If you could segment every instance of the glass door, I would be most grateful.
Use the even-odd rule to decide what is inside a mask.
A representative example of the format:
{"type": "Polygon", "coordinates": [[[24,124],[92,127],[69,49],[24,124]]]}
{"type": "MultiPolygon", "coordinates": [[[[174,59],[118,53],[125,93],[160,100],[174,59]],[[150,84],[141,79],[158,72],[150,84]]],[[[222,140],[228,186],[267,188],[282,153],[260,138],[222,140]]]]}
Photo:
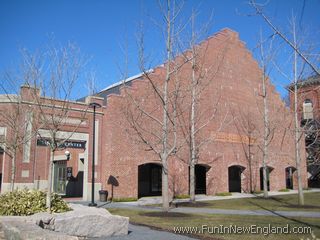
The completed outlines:
{"type": "Polygon", "coordinates": [[[59,193],[57,194],[65,195],[66,193],[66,167],[67,165],[65,161],[60,161],[62,162],[58,162],[54,163],[54,184],[53,188],[54,192],[59,193]]]}

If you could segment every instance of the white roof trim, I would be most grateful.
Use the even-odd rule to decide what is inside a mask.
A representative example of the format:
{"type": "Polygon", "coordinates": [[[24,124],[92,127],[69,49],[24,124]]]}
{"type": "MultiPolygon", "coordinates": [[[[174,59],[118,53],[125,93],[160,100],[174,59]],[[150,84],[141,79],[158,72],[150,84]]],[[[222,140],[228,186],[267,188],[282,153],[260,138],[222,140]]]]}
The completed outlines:
{"type": "MultiPolygon", "coordinates": [[[[144,72],[140,73],[131,77],[128,78],[115,83],[105,88],[98,92],[102,92],[110,89],[120,85],[124,83],[126,83],[138,78],[144,75],[145,72],[144,72]]],[[[151,73],[155,70],[154,69],[150,69],[146,71],[146,73],[151,73]]]]}
{"type": "Polygon", "coordinates": [[[21,97],[15,94],[1,94],[0,97],[0,102],[3,103],[11,102],[12,103],[18,102],[19,98],[21,97]]]}

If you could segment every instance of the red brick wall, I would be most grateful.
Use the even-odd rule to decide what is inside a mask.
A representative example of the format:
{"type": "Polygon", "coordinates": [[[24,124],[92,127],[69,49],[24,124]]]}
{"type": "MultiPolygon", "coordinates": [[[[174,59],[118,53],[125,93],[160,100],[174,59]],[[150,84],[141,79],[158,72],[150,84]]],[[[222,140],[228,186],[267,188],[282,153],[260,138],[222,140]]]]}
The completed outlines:
{"type": "MultiPolygon", "coordinates": [[[[253,163],[254,186],[260,191],[260,182],[259,169],[262,165],[262,154],[258,147],[262,145],[263,120],[262,109],[262,98],[258,96],[261,91],[261,71],[258,65],[244,45],[238,38],[238,34],[229,30],[224,30],[202,43],[203,49],[206,49],[206,57],[203,63],[204,68],[212,69],[216,61],[223,60],[215,77],[203,92],[201,100],[201,109],[207,116],[207,120],[213,111],[207,110],[208,106],[217,106],[218,110],[215,118],[199,135],[204,139],[208,139],[212,133],[216,132],[224,118],[231,120],[238,117],[244,113],[249,113],[257,129],[256,134],[257,140],[253,147],[253,163]]],[[[145,108],[154,113],[158,111],[157,117],[161,117],[161,110],[147,80],[134,80],[131,87],[122,90],[120,95],[112,95],[108,97],[105,118],[104,134],[107,138],[104,146],[106,155],[106,160],[102,169],[106,169],[106,174],[102,178],[105,184],[109,175],[113,175],[118,179],[119,185],[114,190],[114,197],[136,197],[138,184],[137,179],[139,165],[144,163],[159,162],[159,157],[147,149],[146,145],[138,144],[133,132],[128,123],[125,112],[131,101],[126,91],[145,108]]],[[[269,158],[267,165],[275,169],[271,173],[271,190],[277,190],[285,188],[285,168],[289,166],[295,166],[293,155],[293,142],[290,135],[286,134],[292,117],[272,85],[268,81],[270,121],[276,129],[273,140],[269,149],[269,158]]],[[[207,173],[207,194],[213,194],[228,191],[228,167],[232,165],[240,165],[246,167],[245,178],[242,184],[244,191],[248,191],[248,163],[243,150],[244,146],[239,142],[213,141],[201,149],[199,163],[209,165],[210,169],[207,173]]],[[[174,179],[174,187],[171,183],[171,191],[186,194],[188,190],[188,151],[185,147],[179,151],[179,157],[185,160],[169,158],[169,169],[170,179],[174,179]]],[[[159,67],[149,76],[160,86],[165,74],[163,67],[159,67]]],[[[222,132],[227,134],[239,134],[234,122],[223,127],[222,132]]],[[[186,64],[181,70],[181,81],[189,81],[190,71],[190,65],[186,64]]],[[[154,124],[146,121],[143,126],[154,131],[159,130],[154,124]]],[[[303,176],[306,181],[306,172],[304,167],[303,176]]],[[[184,98],[184,103],[188,104],[190,100],[184,98]]],[[[111,190],[110,186],[106,184],[107,190],[111,190]]],[[[184,82],[182,86],[187,86],[188,82],[184,82]]]]}
{"type": "MultiPolygon", "coordinates": [[[[245,168],[242,179],[242,191],[248,191],[249,187],[248,161],[245,152],[248,147],[244,140],[239,140],[239,135],[246,136],[246,130],[239,127],[248,115],[255,128],[252,147],[252,154],[253,184],[256,190],[260,190],[260,181],[259,170],[262,165],[262,153],[260,149],[262,143],[263,123],[261,89],[261,70],[243,42],[239,40],[237,33],[226,29],[202,42],[199,48],[201,58],[197,60],[209,77],[203,80],[206,85],[199,100],[200,107],[197,113],[203,117],[197,124],[202,125],[215,113],[214,118],[199,132],[198,140],[209,140],[200,150],[198,163],[209,167],[206,177],[208,195],[228,191],[228,166],[239,165],[245,168]],[[220,134],[218,138],[216,132],[220,134]]],[[[140,103],[145,108],[157,117],[161,118],[162,112],[161,105],[155,95],[148,80],[142,78],[132,81],[131,87],[121,89],[120,94],[114,94],[107,96],[107,105],[98,110],[97,119],[99,123],[99,158],[96,166],[97,176],[96,182],[102,182],[102,189],[107,189],[111,193],[110,177],[114,178],[117,183],[113,190],[113,197],[138,197],[138,166],[147,163],[160,163],[159,156],[139,142],[127,119],[127,111],[135,107],[132,101],[131,97],[140,103]]],[[[293,152],[293,140],[288,129],[293,117],[268,80],[267,84],[271,127],[275,129],[274,136],[269,148],[269,157],[267,165],[273,168],[270,177],[271,190],[277,190],[285,188],[285,168],[289,166],[295,166],[293,152]]],[[[47,172],[50,156],[49,148],[35,145],[36,138],[32,140],[30,163],[22,163],[22,152],[19,152],[17,159],[17,177],[16,182],[33,182],[34,179],[47,180],[47,172]],[[22,170],[29,170],[29,178],[20,178],[22,170]]],[[[186,145],[182,145],[177,157],[169,157],[169,182],[171,194],[188,194],[188,163],[189,151],[186,145]]],[[[182,109],[187,109],[191,99],[188,94],[188,89],[190,82],[191,65],[188,63],[182,66],[177,76],[181,82],[181,89],[186,95],[179,103],[182,109]]],[[[85,116],[86,124],[76,128],[77,132],[90,134],[89,141],[86,146],[89,154],[88,163],[88,179],[91,183],[92,123],[92,109],[85,116]]],[[[158,66],[150,76],[156,85],[160,87],[165,76],[165,70],[164,66],[158,66]]],[[[71,118],[79,119],[87,107],[85,104],[73,103],[71,105],[75,110],[70,113],[71,118]]],[[[77,167],[79,154],[84,150],[70,149],[72,158],[68,161],[68,166],[72,166],[74,171],[77,167]]],[[[142,122],[145,128],[157,134],[160,130],[156,123],[148,121],[144,116],[142,122]]],[[[6,155],[4,181],[9,183],[10,158],[6,155]]],[[[66,123],[60,130],[65,131],[74,131],[74,126],[66,123]]],[[[187,122],[190,114],[186,111],[178,117],[187,122]]],[[[178,129],[179,144],[183,143],[182,130],[178,129]]],[[[305,161],[303,163],[303,176],[306,185],[305,161]]],[[[22,95],[29,99],[28,93],[23,89],[22,95]]],[[[0,105],[1,111],[5,110],[8,106],[0,105]]],[[[178,57],[175,61],[182,63],[182,57],[178,57]]],[[[174,86],[171,82],[168,89],[172,91],[174,86]]],[[[52,100],[43,99],[46,104],[52,100]]],[[[62,150],[59,154],[63,155],[65,150],[62,150]]],[[[304,155],[304,146],[301,151],[304,155]]]]}
{"type": "MultiPolygon", "coordinates": [[[[31,140],[30,158],[28,162],[23,162],[23,145],[21,144],[18,150],[16,160],[16,174],[15,183],[33,183],[38,180],[47,180],[48,172],[48,167],[50,159],[50,147],[38,146],[36,143],[38,136],[34,136],[31,140]],[[22,173],[23,169],[29,171],[29,177],[22,177],[22,173]]],[[[80,125],[77,123],[66,123],[60,126],[60,131],[83,133],[92,135],[93,116],[92,109],[88,109],[88,105],[82,103],[70,102],[70,110],[68,113],[68,119],[75,120],[84,119],[84,123],[80,125]]],[[[21,96],[26,102],[22,104],[22,111],[24,112],[33,110],[33,125],[45,130],[51,127],[41,124],[40,118],[37,112],[39,110],[36,105],[31,102],[32,98],[33,89],[22,87],[21,92],[21,96]]],[[[67,149],[71,152],[71,157],[67,164],[67,166],[73,167],[73,174],[76,178],[77,173],[79,154],[84,152],[84,149],[79,149],[69,148],[54,152],[56,156],[63,155],[67,149]]],[[[11,159],[9,155],[5,154],[4,166],[5,170],[3,176],[4,183],[10,183],[11,169],[11,159]]],[[[89,170],[88,179],[91,183],[91,167],[92,139],[91,136],[86,144],[86,148],[88,151],[88,159],[84,160],[88,162],[89,170]]],[[[13,111],[15,107],[15,104],[7,103],[0,103],[0,110],[6,112],[13,111]]],[[[56,106],[62,105],[63,101],[42,98],[43,103],[56,106]]],[[[103,109],[97,109],[97,113],[96,120],[100,121],[99,128],[98,130],[101,134],[102,124],[102,115],[103,109]]],[[[7,127],[7,139],[12,136],[14,131],[7,125],[5,121],[1,121],[0,126],[3,127],[7,127]]],[[[97,177],[96,182],[100,182],[101,170],[101,159],[98,159],[98,164],[96,165],[97,177]]],[[[101,154],[102,136],[100,135],[97,158],[101,158],[101,154]]],[[[42,108],[48,115],[52,113],[52,108],[42,108]]],[[[93,99],[97,102],[102,102],[102,99],[93,99]]],[[[59,106],[53,110],[59,112],[59,106]]],[[[23,113],[21,118],[24,118],[23,113]]]]}
{"type": "MultiPolygon", "coordinates": [[[[315,85],[309,85],[311,86],[307,86],[299,88],[298,89],[298,103],[299,119],[302,119],[303,103],[306,99],[310,99],[312,101],[313,105],[314,113],[314,117],[315,119],[319,119],[320,117],[320,91],[319,86],[315,85]]],[[[290,108],[293,109],[294,107],[294,93],[290,91],[289,90],[290,104],[290,108]]]]}

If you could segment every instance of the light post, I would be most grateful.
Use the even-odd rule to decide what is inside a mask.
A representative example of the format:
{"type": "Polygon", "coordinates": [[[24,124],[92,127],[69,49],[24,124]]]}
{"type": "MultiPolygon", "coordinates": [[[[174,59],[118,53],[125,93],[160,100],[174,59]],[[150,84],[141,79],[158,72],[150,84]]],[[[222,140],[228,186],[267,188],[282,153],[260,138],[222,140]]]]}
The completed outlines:
{"type": "Polygon", "coordinates": [[[70,158],[70,154],[71,156],[70,151],[66,150],[65,153],[66,158],[67,156],[67,160],[71,159],[70,158]]]}
{"type": "Polygon", "coordinates": [[[94,201],[94,193],[95,175],[95,122],[96,108],[100,108],[102,106],[98,103],[93,103],[95,102],[89,104],[90,109],[91,108],[93,108],[93,130],[92,147],[92,184],[91,203],[89,203],[89,206],[97,206],[97,205],[94,201]]]}

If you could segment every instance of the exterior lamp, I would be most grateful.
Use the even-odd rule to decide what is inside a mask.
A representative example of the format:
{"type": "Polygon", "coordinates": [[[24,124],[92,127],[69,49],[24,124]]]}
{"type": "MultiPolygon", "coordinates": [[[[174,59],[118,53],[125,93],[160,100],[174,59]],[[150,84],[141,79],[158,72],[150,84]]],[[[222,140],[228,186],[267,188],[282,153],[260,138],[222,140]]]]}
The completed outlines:
{"type": "Polygon", "coordinates": [[[70,155],[71,155],[69,151],[67,150],[65,151],[65,155],[67,158],[68,161],[70,159],[70,155]]]}
{"type": "Polygon", "coordinates": [[[91,108],[93,108],[93,129],[92,146],[92,184],[91,191],[92,189],[91,198],[91,203],[89,203],[89,206],[97,206],[97,205],[94,201],[94,193],[95,175],[95,122],[96,108],[101,108],[102,106],[98,103],[93,103],[95,102],[89,104],[90,109],[91,108]]]}

